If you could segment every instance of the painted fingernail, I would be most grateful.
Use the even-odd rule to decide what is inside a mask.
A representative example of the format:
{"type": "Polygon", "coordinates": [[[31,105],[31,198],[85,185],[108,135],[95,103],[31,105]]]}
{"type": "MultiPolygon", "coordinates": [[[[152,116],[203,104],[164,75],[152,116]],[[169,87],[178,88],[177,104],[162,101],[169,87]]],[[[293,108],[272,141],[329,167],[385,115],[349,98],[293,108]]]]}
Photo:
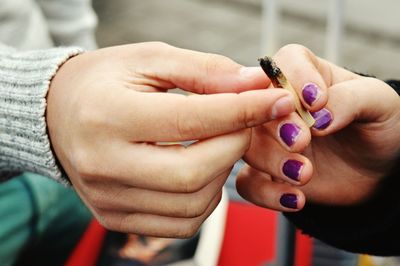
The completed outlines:
{"type": "Polygon", "coordinates": [[[305,85],[302,90],[302,94],[303,98],[307,104],[311,106],[319,97],[319,93],[320,89],[316,84],[312,83],[309,83],[305,85]]]}
{"type": "Polygon", "coordinates": [[[326,109],[324,108],[319,111],[315,112],[311,112],[311,114],[315,120],[314,128],[320,130],[322,130],[326,128],[331,124],[332,120],[332,114],[326,109]]]}
{"type": "Polygon", "coordinates": [[[292,96],[288,95],[277,100],[273,106],[271,110],[271,119],[276,119],[276,118],[285,116],[291,113],[295,110],[294,103],[292,96]]]}
{"type": "Polygon", "coordinates": [[[280,204],[285,207],[293,209],[297,209],[297,205],[298,201],[297,196],[295,194],[291,194],[287,193],[288,194],[283,194],[280,199],[280,204]]]}
{"type": "Polygon", "coordinates": [[[288,177],[292,179],[292,180],[299,181],[300,174],[303,166],[303,163],[299,161],[295,160],[287,160],[284,164],[282,170],[283,168],[283,173],[288,177]]]}
{"type": "Polygon", "coordinates": [[[290,147],[294,144],[298,137],[301,130],[296,124],[292,123],[286,123],[281,126],[279,131],[280,137],[286,145],[290,147]]]}

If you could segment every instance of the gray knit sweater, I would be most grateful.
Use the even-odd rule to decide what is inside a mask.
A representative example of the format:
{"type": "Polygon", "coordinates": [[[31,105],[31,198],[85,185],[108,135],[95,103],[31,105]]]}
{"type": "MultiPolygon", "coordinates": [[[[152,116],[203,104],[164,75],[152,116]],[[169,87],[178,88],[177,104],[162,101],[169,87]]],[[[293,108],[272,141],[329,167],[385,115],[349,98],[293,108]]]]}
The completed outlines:
{"type": "Polygon", "coordinates": [[[48,49],[55,45],[78,46],[87,49],[96,49],[94,31],[97,20],[96,16],[91,6],[91,0],[0,0],[0,15],[2,19],[0,25],[0,181],[24,171],[30,171],[44,175],[63,183],[68,183],[62,176],[51,148],[46,128],[45,114],[46,108],[46,97],[50,82],[60,65],[70,57],[83,51],[78,48],[64,48],[48,49]],[[28,52],[20,52],[24,50],[28,52]]]}
{"type": "Polygon", "coordinates": [[[60,65],[69,58],[81,52],[80,48],[58,48],[25,52],[18,52],[12,49],[0,45],[0,179],[4,180],[22,171],[30,171],[50,177],[62,183],[67,184],[61,173],[56,163],[55,157],[51,149],[45,120],[46,98],[50,82],[60,65]]]}

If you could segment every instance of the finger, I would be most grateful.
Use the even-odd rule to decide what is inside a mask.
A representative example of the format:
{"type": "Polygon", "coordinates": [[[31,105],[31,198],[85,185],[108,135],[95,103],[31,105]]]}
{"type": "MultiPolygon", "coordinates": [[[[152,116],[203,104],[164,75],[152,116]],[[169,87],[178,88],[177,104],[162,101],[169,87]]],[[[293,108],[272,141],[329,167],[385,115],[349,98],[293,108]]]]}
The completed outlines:
{"type": "Polygon", "coordinates": [[[304,185],[310,180],[313,170],[311,162],[307,158],[300,154],[296,153],[291,153],[284,148],[266,131],[264,127],[259,127],[254,130],[251,144],[249,149],[245,154],[244,159],[249,165],[258,170],[266,173],[274,177],[274,180],[282,180],[295,185],[304,185]]]}
{"type": "Polygon", "coordinates": [[[178,141],[202,139],[235,131],[264,123],[272,119],[286,115],[294,111],[293,97],[287,92],[279,89],[252,91],[234,94],[196,95],[186,96],[175,94],[149,93],[140,93],[132,91],[125,91],[126,95],[120,95],[110,108],[104,110],[111,110],[104,117],[110,117],[113,124],[110,128],[115,128],[115,134],[123,134],[131,141],[178,141]],[[123,106],[129,108],[121,108],[123,106]]]}
{"type": "Polygon", "coordinates": [[[108,229],[121,232],[160,237],[185,238],[193,236],[207,217],[212,213],[219,203],[221,198],[222,192],[221,192],[216,195],[207,209],[201,216],[193,218],[180,218],[138,213],[108,213],[102,216],[96,215],[100,223],[108,229]]]}
{"type": "Polygon", "coordinates": [[[327,94],[327,85],[330,80],[329,65],[324,61],[315,56],[310,50],[300,45],[292,45],[288,45],[280,49],[274,57],[277,64],[296,91],[304,106],[306,106],[308,110],[315,111],[321,109],[326,103],[328,99],[327,94]]]}
{"type": "Polygon", "coordinates": [[[184,90],[199,94],[209,94],[227,92],[240,92],[248,90],[262,89],[268,87],[270,81],[265,75],[259,67],[244,67],[230,59],[220,55],[205,53],[183,49],[160,43],[147,43],[141,48],[147,51],[152,51],[151,53],[145,52],[146,57],[147,67],[140,67],[136,69],[137,73],[151,80],[159,80],[162,87],[166,81],[184,90]]]}
{"type": "Polygon", "coordinates": [[[91,192],[89,190],[87,195],[93,195],[93,190],[99,191],[90,201],[97,209],[105,211],[123,212],[130,213],[142,213],[181,218],[192,218],[200,216],[204,214],[211,202],[221,190],[231,170],[231,168],[226,171],[217,177],[213,181],[197,192],[191,193],[176,193],[162,192],[149,190],[126,186],[112,186],[107,182],[96,184],[90,188],[91,192]]]}
{"type": "Polygon", "coordinates": [[[262,173],[246,165],[238,174],[236,185],[238,193],[245,199],[257,205],[262,207],[280,211],[289,212],[297,211],[302,209],[305,203],[305,196],[298,188],[294,187],[287,183],[279,183],[271,181],[270,176],[264,173],[262,173]]]}
{"type": "Polygon", "coordinates": [[[399,102],[399,98],[393,90],[384,82],[374,78],[359,78],[336,84],[329,88],[329,101],[325,108],[313,114],[316,119],[313,131],[313,135],[322,136],[334,133],[353,122],[372,122],[381,123],[387,120],[391,117],[395,117],[394,113],[398,110],[399,102]]]}
{"type": "Polygon", "coordinates": [[[161,146],[144,143],[138,144],[116,143],[112,145],[106,145],[104,152],[99,151],[99,156],[98,160],[81,164],[87,168],[82,169],[80,175],[85,177],[83,181],[89,184],[98,182],[99,176],[114,182],[121,183],[128,186],[158,191],[182,193],[193,193],[204,187],[221,174],[232,167],[236,161],[241,158],[249,146],[250,138],[250,130],[243,130],[237,132],[212,138],[197,142],[187,147],[179,145],[169,146],[161,146]]]}
{"type": "Polygon", "coordinates": [[[293,152],[302,152],[309,144],[311,140],[311,134],[310,130],[301,118],[296,113],[292,113],[292,114],[270,122],[262,126],[255,131],[260,133],[267,134],[275,139],[282,147],[288,151],[293,152]],[[265,129],[263,131],[261,127],[265,129]]]}

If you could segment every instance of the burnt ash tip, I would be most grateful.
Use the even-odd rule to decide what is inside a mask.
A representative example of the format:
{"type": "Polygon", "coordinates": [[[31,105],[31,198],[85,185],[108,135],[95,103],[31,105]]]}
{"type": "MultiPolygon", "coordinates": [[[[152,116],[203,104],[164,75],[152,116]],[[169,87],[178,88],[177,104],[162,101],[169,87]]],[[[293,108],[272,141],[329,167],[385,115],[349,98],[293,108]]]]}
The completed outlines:
{"type": "Polygon", "coordinates": [[[273,59],[267,56],[263,57],[265,58],[259,58],[258,60],[262,69],[270,79],[277,79],[277,77],[281,74],[281,70],[279,68],[273,60],[273,59]]]}

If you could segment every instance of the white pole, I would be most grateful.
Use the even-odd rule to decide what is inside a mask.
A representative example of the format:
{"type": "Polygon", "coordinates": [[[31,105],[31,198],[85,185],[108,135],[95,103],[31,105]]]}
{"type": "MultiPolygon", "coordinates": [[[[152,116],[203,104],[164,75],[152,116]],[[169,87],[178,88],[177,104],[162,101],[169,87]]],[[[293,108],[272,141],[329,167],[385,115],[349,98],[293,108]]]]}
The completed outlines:
{"type": "Polygon", "coordinates": [[[343,24],[344,4],[344,0],[330,0],[327,19],[326,40],[325,54],[325,58],[334,63],[339,63],[340,59],[341,44],[342,40],[343,32],[343,24]]]}
{"type": "Polygon", "coordinates": [[[261,56],[268,55],[273,55],[277,50],[279,45],[278,26],[279,28],[280,17],[279,0],[262,0],[262,9],[261,32],[261,48],[260,50],[261,56]]]}

